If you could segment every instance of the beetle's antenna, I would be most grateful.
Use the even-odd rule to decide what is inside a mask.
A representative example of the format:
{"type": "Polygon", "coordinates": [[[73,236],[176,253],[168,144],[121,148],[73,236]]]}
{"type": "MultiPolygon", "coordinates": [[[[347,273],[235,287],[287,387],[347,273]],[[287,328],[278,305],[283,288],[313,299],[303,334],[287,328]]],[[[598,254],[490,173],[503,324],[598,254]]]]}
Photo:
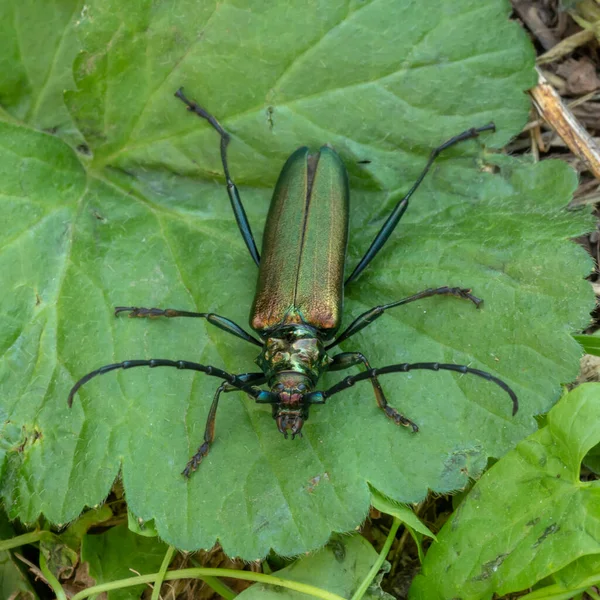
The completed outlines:
{"type": "Polygon", "coordinates": [[[232,386],[247,393],[258,401],[267,402],[273,394],[251,385],[245,382],[243,377],[239,377],[224,371],[218,368],[182,360],[176,361],[165,359],[152,359],[148,360],[130,360],[104,366],[87,374],[75,383],[68,396],[68,406],[72,406],[74,396],[83,385],[98,375],[101,375],[117,369],[127,369],[137,367],[172,367],[183,370],[192,370],[202,372],[210,376],[218,377],[224,380],[232,386]]]}
{"type": "Polygon", "coordinates": [[[517,396],[507,383],[487,372],[462,365],[453,364],[431,363],[405,363],[391,365],[380,368],[374,368],[346,378],[337,384],[325,391],[308,393],[305,400],[310,403],[322,403],[327,398],[354,385],[356,382],[391,373],[403,373],[420,369],[436,371],[443,370],[447,370],[467,374],[472,374],[483,378],[494,383],[500,387],[510,396],[513,406],[512,412],[513,416],[517,413],[519,407],[517,396]]]}
{"type": "Polygon", "coordinates": [[[214,117],[196,103],[186,98],[183,92],[183,88],[179,88],[174,95],[187,105],[189,111],[208,121],[211,126],[219,133],[221,140],[220,147],[222,163],[227,185],[227,190],[236,221],[241,234],[251,256],[256,265],[259,266],[260,262],[260,258],[247,216],[237,188],[230,176],[227,159],[227,147],[231,137],[214,117]]]}

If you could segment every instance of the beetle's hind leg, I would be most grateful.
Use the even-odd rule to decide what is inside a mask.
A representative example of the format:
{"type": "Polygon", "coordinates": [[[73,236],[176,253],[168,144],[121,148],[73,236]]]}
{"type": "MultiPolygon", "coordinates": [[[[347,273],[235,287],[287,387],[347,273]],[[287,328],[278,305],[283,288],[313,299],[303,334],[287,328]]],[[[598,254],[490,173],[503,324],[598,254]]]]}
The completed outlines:
{"type": "MultiPolygon", "coordinates": [[[[210,408],[206,423],[204,434],[204,440],[194,455],[191,457],[182,473],[184,477],[189,478],[192,472],[195,471],[202,461],[207,455],[214,440],[215,430],[216,413],[218,406],[220,394],[223,392],[242,391],[226,382],[223,382],[217,389],[210,408]]],[[[237,376],[241,380],[245,383],[256,385],[262,385],[266,380],[264,373],[249,373],[237,376]]]]}
{"type": "MultiPolygon", "coordinates": [[[[372,384],[377,404],[384,414],[396,424],[412,428],[413,432],[418,432],[419,428],[415,423],[403,415],[388,403],[382,388],[376,375],[369,378],[372,384]]],[[[327,370],[334,371],[346,369],[361,364],[370,372],[371,367],[365,356],[359,352],[344,352],[332,357],[333,361],[327,370]]]]}

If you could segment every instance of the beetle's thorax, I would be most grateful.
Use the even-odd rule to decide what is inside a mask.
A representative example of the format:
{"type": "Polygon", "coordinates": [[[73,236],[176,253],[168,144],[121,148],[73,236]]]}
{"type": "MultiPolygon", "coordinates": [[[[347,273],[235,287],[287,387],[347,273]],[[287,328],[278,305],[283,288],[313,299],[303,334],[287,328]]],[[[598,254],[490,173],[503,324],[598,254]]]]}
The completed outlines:
{"type": "Polygon", "coordinates": [[[270,333],[264,340],[263,350],[256,361],[260,368],[264,372],[271,387],[281,382],[281,377],[289,377],[285,373],[301,375],[306,379],[305,385],[312,387],[316,384],[321,374],[331,361],[326,352],[322,341],[317,335],[314,328],[300,325],[289,327],[281,327],[270,333]]]}

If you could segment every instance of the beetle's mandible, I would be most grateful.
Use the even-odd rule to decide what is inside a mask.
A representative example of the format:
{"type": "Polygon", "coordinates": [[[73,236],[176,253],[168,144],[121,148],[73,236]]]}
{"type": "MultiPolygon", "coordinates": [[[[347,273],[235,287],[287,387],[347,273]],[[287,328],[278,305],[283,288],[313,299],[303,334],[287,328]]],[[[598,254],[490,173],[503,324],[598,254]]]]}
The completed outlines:
{"type": "Polygon", "coordinates": [[[176,361],[164,359],[130,360],[104,366],[84,376],[72,388],[68,399],[69,407],[77,390],[95,376],[117,369],[164,366],[199,371],[223,380],[216,392],[208,415],[203,443],[184,469],[183,475],[189,477],[208,453],[215,437],[215,420],[220,393],[243,390],[259,403],[270,403],[277,427],[284,436],[300,436],[311,404],[322,404],[333,395],[361,381],[370,379],[378,407],[395,423],[418,431],[417,425],[388,404],[379,380],[380,375],[406,372],[417,369],[454,371],[479,376],[500,386],[511,397],[514,415],[519,407],[516,394],[505,382],[487,372],[462,365],[430,362],[395,364],[373,369],[361,352],[343,352],[330,356],[329,351],[383,315],[386,310],[431,296],[447,295],[470,301],[478,308],[482,301],[465,288],[444,286],[425,290],[406,298],[372,308],[360,315],[339,335],[344,286],[355,280],[373,259],[391,235],[408,206],[410,198],[423,180],[435,159],[443,150],[461,141],[477,137],[482,132],[495,130],[493,124],[467,130],[435,148],[417,181],[393,209],[363,257],[344,282],[344,273],[348,235],[349,191],[347,172],[338,154],[327,145],[312,155],[306,147],[296,150],[284,165],[275,188],[265,227],[261,258],[259,253],[238,191],[230,175],[227,160],[227,146],[231,138],[215,118],[194,102],[187,99],[180,88],[175,95],[187,105],[188,110],[206,120],[219,133],[221,156],[228,194],[239,230],[253,260],[259,268],[257,288],[249,323],[258,336],[252,335],[227,318],[211,313],[199,313],[180,310],[136,307],[115,307],[115,314],[126,312],[131,317],[202,317],[213,325],[261,348],[257,361],[260,371],[234,375],[218,368],[182,360],[176,361]],[[356,365],[366,368],[357,375],[349,376],[327,390],[316,390],[322,372],[346,369],[356,365]],[[269,390],[260,389],[261,384],[268,384],[269,390]]]}

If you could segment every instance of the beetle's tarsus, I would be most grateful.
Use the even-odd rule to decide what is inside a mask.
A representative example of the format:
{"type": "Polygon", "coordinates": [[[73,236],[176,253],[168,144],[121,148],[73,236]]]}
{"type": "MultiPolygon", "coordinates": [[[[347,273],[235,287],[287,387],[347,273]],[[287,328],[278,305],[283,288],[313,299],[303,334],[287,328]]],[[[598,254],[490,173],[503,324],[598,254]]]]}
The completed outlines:
{"type": "Polygon", "coordinates": [[[400,413],[394,408],[387,403],[382,409],[386,416],[392,420],[396,425],[401,425],[405,427],[411,427],[414,433],[419,432],[419,427],[412,421],[400,413]]]}
{"type": "Polygon", "coordinates": [[[182,475],[188,480],[192,472],[195,472],[198,467],[202,461],[207,455],[210,449],[210,445],[208,442],[204,442],[199,448],[196,453],[188,462],[185,468],[182,472],[182,475]]]}
{"type": "Polygon", "coordinates": [[[450,293],[456,296],[466,300],[470,300],[478,308],[483,304],[484,300],[475,296],[471,294],[472,290],[471,288],[451,288],[450,293]]]}
{"type": "Polygon", "coordinates": [[[115,316],[117,316],[123,312],[128,312],[128,318],[156,318],[162,316],[178,316],[174,313],[178,312],[170,309],[146,308],[142,307],[115,307],[114,312],[115,316]]]}

